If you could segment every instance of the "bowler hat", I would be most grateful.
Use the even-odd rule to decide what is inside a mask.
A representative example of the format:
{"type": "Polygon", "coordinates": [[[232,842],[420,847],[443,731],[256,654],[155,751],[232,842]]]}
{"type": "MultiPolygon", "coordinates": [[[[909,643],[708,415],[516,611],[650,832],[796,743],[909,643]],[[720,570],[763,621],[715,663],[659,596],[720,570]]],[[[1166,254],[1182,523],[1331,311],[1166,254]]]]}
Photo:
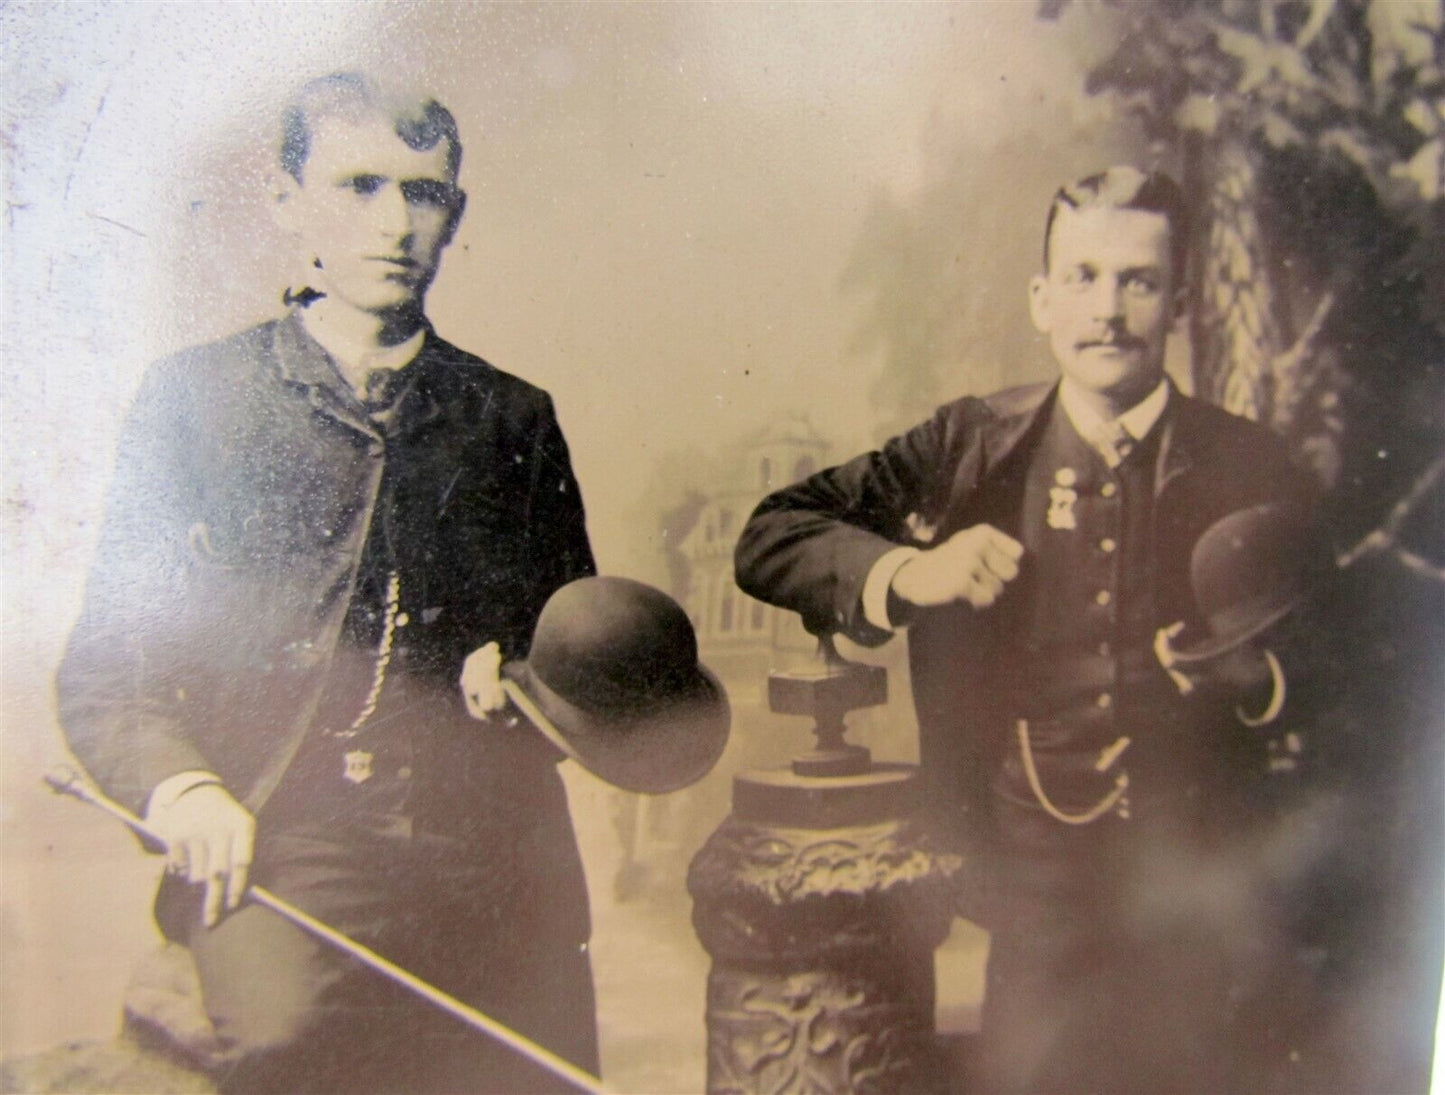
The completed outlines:
{"type": "Polygon", "coordinates": [[[502,673],[523,694],[511,696],[546,736],[600,779],[623,789],[647,793],[665,793],[690,785],[707,773],[721,756],[730,728],[730,709],[723,685],[699,662],[696,636],[687,614],[670,596],[644,583],[616,577],[589,577],[566,584],[553,594],[540,613],[527,660],[506,665],[502,673]]]}
{"type": "Polygon", "coordinates": [[[1268,503],[1232,512],[1209,527],[1196,544],[1191,556],[1191,579],[1196,605],[1206,624],[1207,634],[1185,634],[1175,656],[1178,663],[1198,662],[1217,657],[1267,630],[1296,606],[1301,598],[1306,527],[1298,507],[1268,503]]]}

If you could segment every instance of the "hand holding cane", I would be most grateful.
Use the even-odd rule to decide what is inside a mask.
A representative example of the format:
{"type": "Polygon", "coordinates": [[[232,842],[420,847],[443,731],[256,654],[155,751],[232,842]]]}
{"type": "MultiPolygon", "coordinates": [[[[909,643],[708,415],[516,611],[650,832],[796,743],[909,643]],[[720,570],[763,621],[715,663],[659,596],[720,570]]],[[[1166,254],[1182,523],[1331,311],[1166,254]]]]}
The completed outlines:
{"type": "MultiPolygon", "coordinates": [[[[488,1035],[584,1092],[605,1095],[606,1091],[600,1079],[570,1063],[539,1044],[443,991],[327,925],[262,887],[252,884],[245,890],[244,899],[265,907],[366,965],[473,1028],[488,1035]]],[[[45,774],[44,781],[55,792],[68,795],[99,808],[119,820],[154,846],[165,848],[165,841],[140,819],[93,787],[74,769],[64,768],[45,774]]]]}

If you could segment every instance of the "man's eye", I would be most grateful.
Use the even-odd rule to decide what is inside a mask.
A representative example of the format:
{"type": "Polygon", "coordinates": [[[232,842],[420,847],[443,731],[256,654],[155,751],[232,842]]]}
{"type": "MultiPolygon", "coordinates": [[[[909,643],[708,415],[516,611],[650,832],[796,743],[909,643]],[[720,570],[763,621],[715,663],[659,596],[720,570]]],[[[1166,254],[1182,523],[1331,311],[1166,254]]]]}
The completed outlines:
{"type": "Polygon", "coordinates": [[[451,203],[454,192],[453,187],[445,183],[433,180],[412,180],[402,183],[401,187],[405,200],[411,205],[444,206],[451,203]]]}
{"type": "Polygon", "coordinates": [[[1150,275],[1134,275],[1127,279],[1125,288],[1131,293],[1137,295],[1151,295],[1160,291],[1160,280],[1150,275]]]}
{"type": "Polygon", "coordinates": [[[1093,271],[1083,267],[1066,272],[1064,280],[1066,285],[1073,287],[1085,287],[1092,283],[1096,277],[1093,271]]]}
{"type": "Polygon", "coordinates": [[[358,194],[369,195],[376,193],[386,181],[382,177],[374,175],[359,175],[346,180],[343,186],[358,194]]]}

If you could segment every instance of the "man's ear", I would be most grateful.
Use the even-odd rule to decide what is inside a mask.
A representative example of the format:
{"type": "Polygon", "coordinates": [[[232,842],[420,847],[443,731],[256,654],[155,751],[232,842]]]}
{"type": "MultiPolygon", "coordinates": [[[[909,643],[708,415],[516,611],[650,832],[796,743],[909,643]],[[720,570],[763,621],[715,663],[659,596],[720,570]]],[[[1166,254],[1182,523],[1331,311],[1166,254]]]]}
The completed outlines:
{"type": "Polygon", "coordinates": [[[272,213],[274,221],[281,229],[289,234],[297,234],[300,229],[300,214],[299,210],[300,184],[290,173],[283,170],[277,170],[268,177],[268,188],[272,201],[272,213]]]}
{"type": "Polygon", "coordinates": [[[1050,308],[1050,288],[1046,276],[1042,274],[1036,274],[1029,281],[1029,298],[1030,314],[1033,324],[1038,331],[1045,334],[1050,332],[1052,324],[1050,308]]]}
{"type": "Polygon", "coordinates": [[[458,188],[455,192],[455,196],[452,208],[449,215],[442,242],[443,246],[449,245],[454,237],[466,208],[467,200],[466,192],[458,188]]]}

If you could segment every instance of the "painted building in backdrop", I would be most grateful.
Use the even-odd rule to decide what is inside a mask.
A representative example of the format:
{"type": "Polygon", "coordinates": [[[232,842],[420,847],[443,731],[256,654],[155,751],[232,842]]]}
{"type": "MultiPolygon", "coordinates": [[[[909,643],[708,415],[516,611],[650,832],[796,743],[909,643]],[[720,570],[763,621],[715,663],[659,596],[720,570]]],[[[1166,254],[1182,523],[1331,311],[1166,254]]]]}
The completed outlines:
{"type": "Polygon", "coordinates": [[[671,591],[687,610],[697,631],[701,658],[724,682],[736,709],[765,708],[767,675],[771,669],[807,660],[816,649],[817,641],[806,632],[798,615],[752,599],[736,588],[732,557],[743,525],[764,496],[826,467],[829,445],[805,417],[794,415],[744,438],[730,463],[733,478],[710,494],[678,549],[688,564],[679,571],[682,581],[671,591]]]}

